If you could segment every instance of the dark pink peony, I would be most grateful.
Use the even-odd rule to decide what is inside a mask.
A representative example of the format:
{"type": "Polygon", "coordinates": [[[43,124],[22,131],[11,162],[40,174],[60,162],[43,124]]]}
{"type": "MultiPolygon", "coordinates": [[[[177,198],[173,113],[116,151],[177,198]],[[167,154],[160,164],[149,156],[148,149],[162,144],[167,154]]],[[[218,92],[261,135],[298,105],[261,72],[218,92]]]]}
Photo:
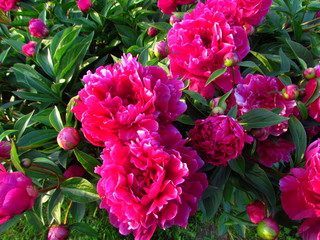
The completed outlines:
{"type": "Polygon", "coordinates": [[[259,25],[264,18],[267,14],[272,3],[272,0],[236,0],[238,4],[238,8],[241,9],[242,15],[242,22],[244,23],[248,23],[251,25],[259,25]]]}
{"type": "Polygon", "coordinates": [[[312,103],[307,106],[309,116],[318,122],[320,122],[320,98],[319,93],[315,93],[316,90],[318,85],[318,82],[316,78],[313,78],[309,80],[305,87],[305,91],[306,95],[304,99],[303,98],[304,102],[307,102],[314,94],[318,94],[318,97],[312,103]]]}
{"type": "Polygon", "coordinates": [[[82,177],[85,173],[86,172],[84,168],[83,167],[79,165],[74,164],[70,166],[69,166],[63,174],[65,178],[78,177],[82,177]]]}
{"type": "Polygon", "coordinates": [[[306,168],[314,169],[318,171],[320,174],[320,139],[318,139],[310,144],[306,150],[305,155],[306,162],[305,164],[306,168]]]}
{"type": "Polygon", "coordinates": [[[34,57],[35,53],[35,48],[37,44],[37,42],[33,41],[31,41],[26,44],[22,46],[22,53],[23,53],[30,57],[34,57]]]}
{"type": "MultiPolygon", "coordinates": [[[[279,115],[287,117],[291,115],[296,107],[296,102],[293,100],[286,100],[279,91],[280,91],[285,87],[282,83],[278,78],[259,75],[248,74],[242,81],[235,89],[235,93],[236,103],[238,106],[239,114],[242,115],[252,109],[257,108],[264,108],[270,110],[277,108],[283,108],[279,115]]],[[[283,122],[278,124],[267,128],[271,135],[278,136],[284,132],[286,132],[288,128],[288,121],[283,122]]]]}
{"type": "Polygon", "coordinates": [[[19,1],[15,0],[0,0],[0,9],[6,12],[6,11],[10,11],[11,9],[15,8],[16,4],[19,1]]]}
{"type": "Polygon", "coordinates": [[[45,24],[42,20],[38,19],[31,19],[29,23],[29,28],[30,34],[34,37],[42,39],[42,38],[46,37],[49,33],[48,27],[45,24]]]}
{"type": "Polygon", "coordinates": [[[274,142],[270,140],[259,141],[257,145],[256,151],[260,158],[256,161],[265,166],[270,167],[275,163],[276,163],[282,160],[286,162],[290,162],[290,153],[295,149],[295,145],[292,143],[284,139],[280,138],[275,142],[274,142]]]}
{"type": "Polygon", "coordinates": [[[135,138],[138,130],[145,130],[153,132],[158,130],[159,125],[170,123],[186,110],[186,105],[179,101],[182,94],[180,90],[183,86],[183,82],[177,79],[169,80],[164,70],[156,66],[144,67],[134,58],[130,54],[122,57],[122,62],[98,68],[95,73],[89,72],[82,78],[86,85],[79,93],[80,100],[76,100],[78,104],[72,110],[75,114],[78,120],[82,122],[82,130],[86,138],[93,144],[99,146],[104,146],[105,141],[121,140],[128,141],[135,138]]]}
{"type": "Polygon", "coordinates": [[[31,209],[38,194],[38,190],[34,187],[30,178],[20,172],[14,172],[10,173],[6,171],[6,170],[2,164],[0,164],[0,225],[16,215],[20,215],[26,210],[31,209]]]}
{"type": "Polygon", "coordinates": [[[97,185],[97,190],[102,200],[100,207],[106,209],[109,213],[110,221],[115,227],[119,228],[119,232],[124,235],[133,232],[135,239],[147,240],[151,238],[157,226],[163,229],[165,229],[175,224],[186,228],[189,216],[194,214],[197,209],[199,200],[208,183],[204,173],[196,172],[204,163],[191,148],[184,147],[185,141],[173,126],[169,126],[162,129],[162,134],[139,131],[137,138],[129,143],[123,144],[119,142],[115,142],[111,144],[107,144],[102,156],[103,162],[102,166],[96,168],[96,172],[102,176],[97,185]],[[160,139],[163,133],[167,134],[165,139],[160,139]],[[166,145],[161,145],[164,141],[166,145]]]}
{"type": "Polygon", "coordinates": [[[76,2],[78,7],[81,11],[85,13],[86,12],[91,8],[92,4],[90,0],[79,0],[77,1],[76,2]]]}
{"type": "Polygon", "coordinates": [[[227,72],[218,78],[211,84],[205,87],[205,83],[213,72],[224,67],[224,56],[231,52],[236,53],[240,61],[246,56],[249,51],[247,35],[244,29],[239,26],[231,26],[223,13],[217,11],[213,11],[204,4],[199,2],[195,10],[185,15],[183,20],[174,24],[168,33],[167,39],[169,47],[170,70],[172,75],[181,77],[191,80],[189,89],[200,93],[207,98],[213,97],[215,85],[217,86],[224,92],[231,90],[234,83],[238,83],[241,78],[240,73],[237,67],[232,68],[228,68],[227,72]]]}
{"type": "Polygon", "coordinates": [[[234,119],[227,116],[222,115],[210,117],[202,120],[197,120],[195,123],[195,127],[190,131],[191,143],[192,147],[197,150],[199,154],[203,156],[206,161],[214,165],[219,166],[219,165],[226,166],[229,160],[237,158],[242,152],[245,142],[251,142],[251,137],[247,136],[240,124],[234,119]]]}
{"type": "Polygon", "coordinates": [[[248,205],[247,205],[246,209],[251,222],[257,224],[262,220],[265,218],[266,208],[266,206],[260,201],[256,201],[252,203],[248,205]]]}
{"type": "Polygon", "coordinates": [[[161,12],[166,13],[164,14],[169,14],[169,15],[176,11],[177,6],[180,5],[186,5],[191,4],[197,1],[195,0],[158,0],[157,6],[160,8],[161,12]]]}
{"type": "Polygon", "coordinates": [[[289,175],[281,179],[279,183],[281,192],[281,203],[284,210],[291,219],[296,220],[300,220],[304,218],[320,218],[320,206],[319,202],[320,196],[320,172],[316,170],[311,169],[294,168],[290,171],[292,175],[289,175]]]}
{"type": "Polygon", "coordinates": [[[1,141],[0,144],[0,160],[1,158],[5,159],[9,159],[10,158],[11,144],[9,141],[1,141]]]}
{"type": "Polygon", "coordinates": [[[320,218],[309,218],[311,219],[307,219],[303,222],[298,230],[298,234],[305,240],[320,240],[320,218]]]}

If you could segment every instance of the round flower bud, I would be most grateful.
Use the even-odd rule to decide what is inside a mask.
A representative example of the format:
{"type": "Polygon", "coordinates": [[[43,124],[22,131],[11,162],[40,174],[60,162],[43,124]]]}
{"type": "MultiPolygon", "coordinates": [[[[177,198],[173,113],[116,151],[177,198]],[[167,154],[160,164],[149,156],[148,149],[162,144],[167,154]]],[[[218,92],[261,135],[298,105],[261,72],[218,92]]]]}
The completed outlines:
{"type": "Polygon", "coordinates": [[[57,137],[57,141],[59,146],[64,149],[67,150],[69,150],[75,148],[80,142],[80,135],[78,131],[74,128],[70,127],[66,127],[60,131],[57,137]]]}
{"type": "Polygon", "coordinates": [[[62,225],[56,225],[58,226],[53,226],[49,229],[48,236],[47,240],[64,240],[68,238],[69,234],[69,230],[66,226],[62,225]]]}
{"type": "Polygon", "coordinates": [[[167,57],[168,53],[169,53],[169,49],[167,43],[163,41],[161,41],[156,43],[154,49],[154,53],[157,58],[163,58],[167,57]]]}
{"type": "Polygon", "coordinates": [[[268,128],[255,128],[250,131],[251,135],[256,139],[260,141],[263,141],[267,139],[270,133],[270,132],[268,128]]]}
{"type": "Polygon", "coordinates": [[[48,28],[42,20],[38,19],[31,19],[29,23],[29,28],[30,34],[34,37],[39,38],[43,39],[42,38],[46,37],[49,33],[49,32],[48,28]]]}
{"type": "Polygon", "coordinates": [[[306,79],[311,79],[316,77],[316,72],[314,68],[308,68],[304,70],[303,75],[306,79]]]}
{"type": "Polygon", "coordinates": [[[266,240],[273,240],[277,238],[279,234],[280,230],[279,226],[278,225],[273,219],[269,217],[270,218],[266,218],[259,222],[257,229],[258,236],[266,240]]]}
{"type": "Polygon", "coordinates": [[[238,62],[239,64],[240,60],[237,54],[232,52],[230,52],[226,54],[223,59],[224,63],[224,64],[226,67],[230,67],[235,66],[238,62]]]}
{"type": "Polygon", "coordinates": [[[181,19],[174,15],[171,15],[169,22],[171,25],[172,25],[177,22],[180,22],[181,20],[181,19]]]}
{"type": "Polygon", "coordinates": [[[80,1],[76,1],[78,7],[81,11],[85,13],[91,8],[92,4],[90,0],[78,0],[80,1]]]}
{"type": "Polygon", "coordinates": [[[285,99],[290,100],[294,100],[298,98],[299,94],[299,90],[298,86],[294,85],[286,85],[288,86],[284,86],[286,87],[282,89],[282,95],[285,99]]]}
{"type": "Polygon", "coordinates": [[[0,144],[0,160],[1,158],[5,159],[9,159],[10,157],[11,145],[9,141],[1,141],[0,144]]]}
{"type": "Polygon", "coordinates": [[[151,37],[155,37],[158,33],[158,29],[154,27],[150,27],[147,32],[147,34],[151,37]]]}
{"type": "Polygon", "coordinates": [[[31,166],[32,162],[29,158],[25,158],[21,160],[21,165],[25,168],[29,168],[31,166]]]}
{"type": "Polygon", "coordinates": [[[219,115],[223,115],[225,111],[222,107],[218,106],[216,107],[214,107],[211,112],[212,115],[214,116],[219,115]]]}
{"type": "Polygon", "coordinates": [[[37,44],[37,42],[33,41],[31,41],[26,44],[22,46],[22,51],[20,51],[30,57],[34,57],[35,53],[35,48],[37,44]]]}

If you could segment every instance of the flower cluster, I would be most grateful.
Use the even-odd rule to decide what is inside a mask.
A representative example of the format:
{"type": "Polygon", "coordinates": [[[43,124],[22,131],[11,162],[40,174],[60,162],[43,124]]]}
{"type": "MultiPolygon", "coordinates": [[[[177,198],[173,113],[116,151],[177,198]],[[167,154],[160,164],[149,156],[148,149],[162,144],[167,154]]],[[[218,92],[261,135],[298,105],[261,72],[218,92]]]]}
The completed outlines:
{"type": "Polygon", "coordinates": [[[133,232],[136,239],[150,239],[157,226],[164,229],[174,225],[186,227],[189,216],[196,212],[199,200],[207,185],[206,174],[197,172],[204,163],[193,149],[183,146],[187,140],[183,140],[178,130],[170,123],[186,110],[185,104],[180,102],[182,82],[176,79],[169,80],[163,70],[157,67],[144,67],[129,54],[122,57],[122,62],[112,66],[100,67],[93,73],[89,71],[83,78],[86,86],[79,93],[80,99],[72,110],[82,123],[82,130],[89,141],[96,145],[105,147],[102,153],[103,165],[96,168],[96,172],[103,177],[98,181],[97,190],[102,200],[100,207],[108,210],[112,224],[119,228],[120,233],[125,235],[133,232]]]}

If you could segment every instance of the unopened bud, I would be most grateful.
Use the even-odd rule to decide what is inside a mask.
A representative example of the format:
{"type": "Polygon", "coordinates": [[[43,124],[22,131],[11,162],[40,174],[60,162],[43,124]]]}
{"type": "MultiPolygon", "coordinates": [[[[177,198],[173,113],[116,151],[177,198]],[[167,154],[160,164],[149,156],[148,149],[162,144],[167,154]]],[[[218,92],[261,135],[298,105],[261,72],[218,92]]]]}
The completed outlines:
{"type": "Polygon", "coordinates": [[[150,27],[147,32],[147,34],[151,37],[153,37],[157,35],[158,33],[158,29],[154,27],[150,27]]]}
{"type": "Polygon", "coordinates": [[[167,43],[163,41],[161,41],[156,43],[154,49],[154,53],[156,57],[161,59],[162,58],[168,57],[167,56],[169,52],[169,49],[167,43]]]}
{"type": "Polygon", "coordinates": [[[250,131],[251,135],[256,139],[260,141],[266,140],[268,137],[270,133],[268,129],[269,128],[255,128],[250,131]]]}
{"type": "Polygon", "coordinates": [[[29,158],[25,158],[21,160],[21,165],[25,168],[29,168],[31,166],[32,162],[29,158]]]}
{"type": "Polygon", "coordinates": [[[181,20],[181,19],[174,15],[171,15],[169,22],[171,25],[172,25],[177,22],[180,22],[181,20]]]}
{"type": "Polygon", "coordinates": [[[282,89],[282,95],[285,99],[290,100],[294,100],[298,98],[299,94],[299,89],[297,85],[286,85],[288,86],[284,86],[286,87],[282,89]]]}
{"type": "Polygon", "coordinates": [[[270,218],[266,218],[259,222],[257,229],[258,236],[266,240],[273,240],[277,238],[279,234],[280,230],[279,226],[278,225],[273,219],[269,217],[270,218]]]}
{"type": "Polygon", "coordinates": [[[240,60],[237,54],[232,52],[230,52],[226,54],[223,59],[224,63],[224,64],[226,67],[230,67],[234,66],[240,62],[240,60]]]}
{"type": "Polygon", "coordinates": [[[67,150],[69,150],[75,148],[80,142],[80,135],[78,131],[74,128],[70,127],[66,127],[60,131],[57,137],[57,141],[59,146],[64,149],[67,150]]]}
{"type": "Polygon", "coordinates": [[[53,226],[49,229],[48,236],[47,240],[64,240],[68,238],[69,234],[69,230],[66,226],[62,225],[56,225],[58,226],[53,226]]]}
{"type": "Polygon", "coordinates": [[[311,79],[316,77],[316,72],[314,68],[308,68],[304,70],[303,75],[306,79],[311,79]]]}

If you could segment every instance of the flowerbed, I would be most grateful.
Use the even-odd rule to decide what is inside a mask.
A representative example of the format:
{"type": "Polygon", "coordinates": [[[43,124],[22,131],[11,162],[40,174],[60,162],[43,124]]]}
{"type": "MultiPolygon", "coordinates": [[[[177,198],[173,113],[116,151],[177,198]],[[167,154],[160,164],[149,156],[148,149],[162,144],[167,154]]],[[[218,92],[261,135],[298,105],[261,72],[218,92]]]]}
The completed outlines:
{"type": "Polygon", "coordinates": [[[102,211],[107,211],[110,223],[123,235],[132,234],[135,239],[152,239],[156,228],[167,229],[173,226],[187,227],[189,218],[200,210],[204,221],[214,221],[221,236],[227,232],[235,238],[246,236],[246,228],[256,226],[258,235],[263,239],[277,239],[281,226],[297,226],[301,238],[311,240],[320,239],[320,194],[319,189],[320,155],[320,84],[320,5],[317,1],[301,0],[270,0],[144,1],[138,0],[20,1],[0,0],[1,69],[0,164],[0,231],[6,231],[23,217],[39,231],[49,228],[48,239],[66,239],[75,230],[94,238],[98,235],[92,227],[84,222],[86,206],[94,201],[102,211]]]}

